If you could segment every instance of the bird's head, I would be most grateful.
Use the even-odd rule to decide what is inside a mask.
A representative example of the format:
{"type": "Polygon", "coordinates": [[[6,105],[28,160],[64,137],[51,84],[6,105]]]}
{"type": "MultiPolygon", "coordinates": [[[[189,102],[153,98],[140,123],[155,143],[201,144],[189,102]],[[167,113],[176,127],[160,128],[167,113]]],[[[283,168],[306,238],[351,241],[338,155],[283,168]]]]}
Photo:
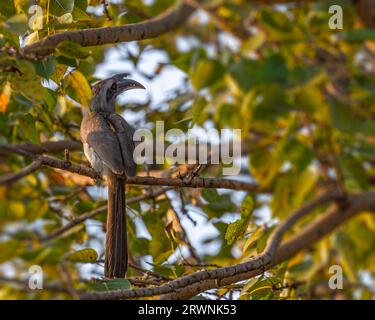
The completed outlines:
{"type": "Polygon", "coordinates": [[[115,103],[117,96],[124,92],[128,90],[135,89],[146,89],[143,85],[136,81],[128,78],[126,73],[123,73],[114,75],[110,78],[103,80],[95,84],[92,88],[93,96],[90,108],[94,111],[99,112],[108,112],[112,113],[115,112],[115,103]]]}

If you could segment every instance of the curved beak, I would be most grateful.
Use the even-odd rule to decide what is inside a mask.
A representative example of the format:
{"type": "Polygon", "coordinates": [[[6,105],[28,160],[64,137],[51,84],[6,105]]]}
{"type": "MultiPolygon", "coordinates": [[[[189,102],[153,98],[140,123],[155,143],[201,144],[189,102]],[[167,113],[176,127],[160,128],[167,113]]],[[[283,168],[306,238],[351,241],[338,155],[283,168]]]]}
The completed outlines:
{"type": "Polygon", "coordinates": [[[125,78],[122,77],[121,79],[117,80],[118,90],[120,92],[122,92],[133,89],[145,89],[145,87],[143,85],[136,81],[131,79],[125,78]]]}

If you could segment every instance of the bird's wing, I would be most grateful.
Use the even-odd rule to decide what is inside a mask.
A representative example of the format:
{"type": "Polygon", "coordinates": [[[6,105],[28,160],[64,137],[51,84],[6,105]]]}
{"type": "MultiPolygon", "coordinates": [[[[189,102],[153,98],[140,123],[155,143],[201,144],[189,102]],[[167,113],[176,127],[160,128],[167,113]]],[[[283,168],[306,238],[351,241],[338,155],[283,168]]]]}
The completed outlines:
{"type": "Polygon", "coordinates": [[[121,146],[122,158],[124,162],[125,171],[126,175],[131,177],[136,175],[136,164],[133,158],[133,154],[135,147],[133,139],[134,130],[120,115],[116,114],[111,114],[108,119],[110,123],[112,128],[115,132],[117,136],[118,142],[119,140],[121,146]]]}
{"type": "Polygon", "coordinates": [[[96,113],[91,113],[84,116],[81,126],[81,137],[83,142],[88,144],[105,165],[114,173],[120,175],[124,174],[125,168],[122,159],[122,154],[119,140],[115,133],[104,117],[96,113]]]}

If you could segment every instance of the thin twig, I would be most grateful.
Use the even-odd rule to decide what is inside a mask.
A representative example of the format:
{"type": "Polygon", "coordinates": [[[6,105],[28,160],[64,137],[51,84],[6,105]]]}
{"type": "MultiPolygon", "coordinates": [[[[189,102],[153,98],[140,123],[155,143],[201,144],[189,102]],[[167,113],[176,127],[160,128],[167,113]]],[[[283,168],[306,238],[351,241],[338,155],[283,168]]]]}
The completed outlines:
{"type": "Polygon", "coordinates": [[[190,240],[184,227],[181,222],[178,214],[172,203],[171,199],[167,196],[168,200],[170,204],[171,209],[174,214],[174,216],[175,220],[182,232],[182,234],[183,240],[187,247],[192,258],[197,262],[201,262],[200,258],[190,240]]]}
{"type": "Polygon", "coordinates": [[[33,173],[42,167],[42,162],[39,158],[30,164],[19,171],[15,173],[13,173],[7,174],[1,177],[0,178],[0,185],[4,184],[8,184],[18,180],[33,173]]]}
{"type": "MultiPolygon", "coordinates": [[[[44,237],[39,240],[43,242],[50,241],[55,238],[63,234],[77,225],[89,219],[91,219],[100,214],[105,212],[107,210],[107,206],[105,205],[83,214],[79,216],[63,226],[59,229],[44,237]]],[[[135,203],[144,200],[151,199],[163,194],[168,191],[172,189],[167,187],[147,194],[131,198],[127,201],[127,205],[135,203]]]]}

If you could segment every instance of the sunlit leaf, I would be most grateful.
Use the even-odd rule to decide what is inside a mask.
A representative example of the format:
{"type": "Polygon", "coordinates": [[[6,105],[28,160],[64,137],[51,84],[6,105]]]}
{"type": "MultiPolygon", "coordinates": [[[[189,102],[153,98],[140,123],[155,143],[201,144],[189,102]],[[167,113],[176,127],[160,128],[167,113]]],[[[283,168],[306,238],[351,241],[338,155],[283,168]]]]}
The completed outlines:
{"type": "Polygon", "coordinates": [[[27,25],[28,20],[26,15],[24,14],[19,14],[11,17],[7,20],[6,19],[5,25],[10,31],[15,33],[19,35],[22,35],[27,31],[28,27],[28,23],[27,25]]]}
{"type": "Polygon", "coordinates": [[[356,262],[357,257],[356,252],[354,249],[354,243],[349,234],[343,232],[339,232],[335,238],[337,249],[340,255],[340,261],[344,270],[345,274],[351,282],[356,282],[358,277],[357,270],[357,260],[356,262]]]}
{"type": "Polygon", "coordinates": [[[243,235],[247,229],[251,216],[254,206],[253,200],[251,196],[247,196],[242,203],[241,216],[241,218],[228,225],[225,235],[225,239],[226,239],[228,244],[231,245],[243,235]]]}
{"type": "Polygon", "coordinates": [[[98,258],[98,254],[97,253],[94,249],[88,248],[87,249],[83,249],[78,251],[76,251],[68,255],[66,259],[69,261],[73,262],[84,263],[89,263],[96,262],[98,258]]]}
{"type": "Polygon", "coordinates": [[[71,58],[83,59],[87,58],[90,54],[89,50],[85,48],[84,48],[78,44],[70,41],[64,41],[59,44],[57,48],[57,52],[66,57],[71,58]]]}
{"type": "Polygon", "coordinates": [[[193,86],[197,90],[199,90],[206,87],[211,85],[217,81],[221,78],[224,72],[224,67],[218,62],[214,60],[199,60],[194,68],[190,72],[190,76],[193,86]]]}
{"type": "Polygon", "coordinates": [[[30,114],[25,114],[17,118],[18,119],[21,127],[21,129],[26,140],[30,140],[30,141],[35,143],[39,143],[39,133],[35,125],[35,118],[30,114]]]}
{"type": "Polygon", "coordinates": [[[84,75],[80,72],[78,71],[73,71],[75,72],[69,74],[66,78],[64,83],[67,88],[68,92],[72,95],[72,98],[76,99],[81,105],[85,106],[89,106],[91,99],[92,94],[90,86],[87,80],[84,75]]]}

